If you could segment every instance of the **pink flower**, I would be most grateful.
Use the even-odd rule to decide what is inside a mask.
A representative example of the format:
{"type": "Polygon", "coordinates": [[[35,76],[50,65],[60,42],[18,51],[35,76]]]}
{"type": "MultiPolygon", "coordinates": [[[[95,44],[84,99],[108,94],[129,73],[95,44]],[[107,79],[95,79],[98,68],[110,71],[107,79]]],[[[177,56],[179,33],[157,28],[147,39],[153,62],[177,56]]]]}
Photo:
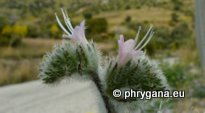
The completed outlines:
{"type": "Polygon", "coordinates": [[[65,24],[67,27],[67,29],[63,26],[58,17],[56,13],[55,16],[56,14],[56,19],[58,23],[61,28],[65,33],[63,36],[65,38],[67,38],[75,42],[80,43],[84,45],[88,43],[88,42],[85,36],[85,21],[83,21],[79,24],[81,25],[75,26],[75,28],[73,28],[69,18],[66,12],[67,11],[65,11],[62,9],[61,8],[63,16],[65,23],[65,24]]]}
{"type": "Polygon", "coordinates": [[[126,64],[126,63],[134,58],[139,58],[143,56],[144,54],[144,52],[140,50],[143,49],[150,40],[153,35],[154,31],[153,33],[152,28],[151,26],[150,28],[146,34],[141,41],[137,44],[137,39],[138,39],[141,28],[139,28],[139,30],[135,39],[136,40],[130,39],[124,42],[124,36],[122,35],[120,35],[120,37],[118,41],[119,48],[118,53],[117,61],[118,65],[118,67],[121,67],[126,64]],[[143,41],[144,43],[142,46],[143,41]],[[148,38],[147,39],[147,40],[144,39],[148,38]]]}

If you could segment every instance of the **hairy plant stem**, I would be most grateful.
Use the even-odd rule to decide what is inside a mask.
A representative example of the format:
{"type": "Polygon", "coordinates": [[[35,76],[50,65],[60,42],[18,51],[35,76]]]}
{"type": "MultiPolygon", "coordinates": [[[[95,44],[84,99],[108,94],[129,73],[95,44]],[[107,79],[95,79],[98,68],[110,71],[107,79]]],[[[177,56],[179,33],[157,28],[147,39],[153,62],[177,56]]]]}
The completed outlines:
{"type": "Polygon", "coordinates": [[[107,108],[107,113],[117,113],[114,109],[112,105],[109,101],[108,97],[105,95],[104,94],[102,90],[102,85],[100,84],[100,80],[98,75],[95,73],[93,73],[92,76],[92,78],[97,87],[97,88],[99,91],[104,102],[105,106],[106,110],[107,108]]]}

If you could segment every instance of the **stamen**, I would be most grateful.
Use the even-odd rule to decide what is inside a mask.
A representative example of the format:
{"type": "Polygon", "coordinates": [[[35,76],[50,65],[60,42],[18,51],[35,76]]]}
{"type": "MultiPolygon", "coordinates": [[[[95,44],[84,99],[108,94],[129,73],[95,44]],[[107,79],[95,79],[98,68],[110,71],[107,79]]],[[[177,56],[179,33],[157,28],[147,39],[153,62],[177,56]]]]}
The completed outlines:
{"type": "Polygon", "coordinates": [[[66,10],[64,10],[65,12],[65,16],[66,14],[67,19],[69,22],[68,23],[71,28],[72,33],[74,29],[73,29],[69,16],[68,18],[68,14],[66,10]]]}
{"type": "Polygon", "coordinates": [[[65,9],[64,11],[62,7],[61,9],[65,23],[67,27],[71,33],[72,35],[73,29],[73,28],[71,24],[70,19],[68,17],[67,13],[65,13],[65,9]]]}
{"type": "Polygon", "coordinates": [[[139,35],[141,31],[141,26],[139,26],[137,35],[136,36],[135,40],[137,43],[139,36],[139,35]]]}
{"type": "Polygon", "coordinates": [[[141,47],[142,48],[137,49],[139,50],[143,49],[148,43],[151,39],[153,37],[154,33],[152,30],[147,40],[141,47]]]}
{"type": "Polygon", "coordinates": [[[135,49],[138,49],[142,44],[148,36],[149,35],[151,31],[153,26],[151,25],[148,31],[140,42],[135,49]]]}
{"type": "Polygon", "coordinates": [[[56,19],[58,24],[63,31],[70,36],[71,35],[62,24],[58,17],[56,13],[55,12],[56,19]]]}

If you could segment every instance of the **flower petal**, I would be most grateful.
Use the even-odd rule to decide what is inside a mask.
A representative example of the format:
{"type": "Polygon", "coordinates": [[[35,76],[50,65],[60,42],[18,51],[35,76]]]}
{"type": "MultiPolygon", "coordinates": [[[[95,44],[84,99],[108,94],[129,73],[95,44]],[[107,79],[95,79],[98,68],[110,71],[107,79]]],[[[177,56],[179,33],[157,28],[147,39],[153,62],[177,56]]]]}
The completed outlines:
{"type": "Polygon", "coordinates": [[[88,43],[86,38],[85,35],[85,30],[84,21],[82,21],[79,26],[77,26],[75,27],[71,36],[71,39],[84,44],[88,43]]]}
{"type": "Polygon", "coordinates": [[[118,42],[119,47],[121,47],[124,43],[124,36],[122,35],[120,35],[118,42]]]}
{"type": "Polygon", "coordinates": [[[124,43],[124,39],[123,35],[120,35],[120,39],[118,41],[119,48],[118,55],[118,66],[121,66],[126,64],[132,57],[132,55],[130,54],[134,49],[136,43],[135,40],[131,39],[125,42],[124,43]]]}
{"type": "Polygon", "coordinates": [[[131,39],[127,40],[124,44],[125,48],[124,46],[125,50],[124,51],[129,53],[130,51],[131,53],[132,49],[133,51],[136,44],[135,40],[131,39]]]}

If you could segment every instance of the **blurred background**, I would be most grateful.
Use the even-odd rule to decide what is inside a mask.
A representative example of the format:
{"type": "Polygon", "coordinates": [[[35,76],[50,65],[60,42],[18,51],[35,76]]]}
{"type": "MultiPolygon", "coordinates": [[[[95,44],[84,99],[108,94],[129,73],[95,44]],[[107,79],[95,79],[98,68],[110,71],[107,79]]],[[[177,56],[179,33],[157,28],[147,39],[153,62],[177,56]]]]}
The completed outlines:
{"type": "Polygon", "coordinates": [[[127,39],[135,37],[139,26],[142,26],[142,32],[139,38],[142,38],[152,23],[154,27],[155,34],[150,43],[146,46],[145,50],[149,57],[159,63],[170,85],[173,89],[184,90],[186,91],[186,98],[173,100],[166,104],[177,113],[197,112],[201,113],[205,111],[205,87],[204,83],[205,77],[201,75],[200,65],[200,61],[196,44],[194,12],[195,14],[195,4],[194,0],[1,0],[0,3],[0,88],[7,85],[20,83],[38,79],[38,65],[45,53],[51,51],[54,44],[61,41],[61,38],[63,33],[57,24],[54,13],[58,13],[58,17],[62,17],[60,8],[66,9],[71,20],[74,26],[80,23],[83,19],[86,20],[86,37],[97,42],[97,46],[103,51],[103,55],[115,55],[117,48],[117,40],[120,34],[124,34],[127,39]]]}

